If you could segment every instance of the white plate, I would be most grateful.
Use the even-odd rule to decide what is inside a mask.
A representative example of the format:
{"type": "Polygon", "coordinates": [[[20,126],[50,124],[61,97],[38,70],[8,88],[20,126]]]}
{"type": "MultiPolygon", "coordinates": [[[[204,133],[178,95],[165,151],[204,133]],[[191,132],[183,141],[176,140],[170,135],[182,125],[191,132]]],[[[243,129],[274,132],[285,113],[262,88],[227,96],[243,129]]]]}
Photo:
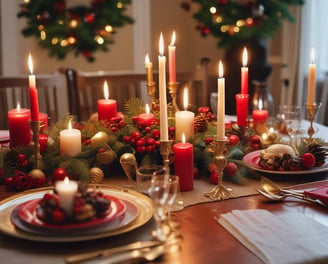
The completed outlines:
{"type": "Polygon", "coordinates": [[[258,151],[254,151],[247,154],[243,157],[243,161],[248,164],[251,168],[257,171],[266,173],[275,174],[285,174],[289,175],[294,174],[298,175],[303,174],[309,174],[320,173],[328,171],[328,159],[325,160],[325,164],[319,167],[313,167],[307,170],[287,171],[281,171],[267,170],[260,167],[258,163],[259,163],[260,155],[262,150],[256,150],[258,151]]]}
{"type": "Polygon", "coordinates": [[[130,208],[135,206],[137,209],[136,217],[133,216],[133,211],[126,213],[122,221],[118,224],[109,225],[108,227],[98,228],[82,234],[60,234],[53,236],[46,232],[42,232],[24,226],[16,227],[11,220],[11,216],[18,205],[24,202],[35,199],[41,198],[44,194],[52,189],[48,187],[39,189],[26,191],[14,196],[8,198],[0,202],[0,231],[8,235],[19,238],[36,241],[51,242],[67,242],[91,240],[125,233],[135,229],[145,224],[151,219],[153,212],[152,202],[150,198],[144,195],[132,190],[117,188],[104,185],[94,185],[99,188],[106,194],[118,197],[126,202],[127,206],[134,204],[130,208]]]}

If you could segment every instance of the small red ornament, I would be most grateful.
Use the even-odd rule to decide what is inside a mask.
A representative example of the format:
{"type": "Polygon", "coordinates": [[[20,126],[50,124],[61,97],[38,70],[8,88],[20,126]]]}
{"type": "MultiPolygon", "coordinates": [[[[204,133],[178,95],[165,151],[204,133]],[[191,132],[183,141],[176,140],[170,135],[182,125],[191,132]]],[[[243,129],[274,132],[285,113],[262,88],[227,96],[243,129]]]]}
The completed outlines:
{"type": "Polygon", "coordinates": [[[217,170],[213,170],[212,172],[211,170],[210,177],[210,182],[214,184],[218,184],[218,180],[219,172],[217,170]]]}
{"type": "Polygon", "coordinates": [[[236,146],[239,142],[239,137],[236,135],[230,135],[229,138],[229,146],[236,146]]]}
{"type": "Polygon", "coordinates": [[[58,168],[56,169],[52,172],[51,177],[53,182],[57,181],[61,181],[65,179],[65,177],[69,177],[67,171],[63,168],[58,168]]]}
{"type": "Polygon", "coordinates": [[[233,176],[237,173],[238,169],[238,167],[235,163],[231,162],[228,162],[226,166],[223,171],[224,173],[224,175],[232,177],[233,176]]]}
{"type": "Polygon", "coordinates": [[[88,13],[87,15],[86,13],[85,20],[87,23],[93,23],[95,19],[95,14],[93,13],[88,13]]]}
{"type": "Polygon", "coordinates": [[[311,153],[304,153],[302,157],[302,163],[303,167],[308,168],[306,169],[312,168],[315,164],[316,160],[313,154],[311,153]]]}

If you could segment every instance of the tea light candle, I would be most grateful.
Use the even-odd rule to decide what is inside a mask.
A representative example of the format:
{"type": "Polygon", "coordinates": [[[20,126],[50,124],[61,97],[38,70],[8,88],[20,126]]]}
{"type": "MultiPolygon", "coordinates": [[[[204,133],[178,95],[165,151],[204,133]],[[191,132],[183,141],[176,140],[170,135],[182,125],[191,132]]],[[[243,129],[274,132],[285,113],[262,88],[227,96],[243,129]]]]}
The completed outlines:
{"type": "Polygon", "coordinates": [[[117,101],[112,99],[109,99],[109,93],[107,80],[106,82],[105,80],[103,88],[104,94],[105,99],[102,99],[98,100],[98,120],[108,121],[108,123],[111,119],[111,118],[116,116],[117,112],[117,101]]]}
{"type": "Polygon", "coordinates": [[[187,88],[184,88],[184,95],[183,99],[184,105],[184,111],[177,111],[175,115],[175,116],[176,136],[175,134],[176,140],[181,139],[183,134],[184,134],[187,141],[192,139],[194,135],[194,113],[190,111],[187,111],[188,103],[188,92],[187,88]]]}
{"type": "Polygon", "coordinates": [[[39,107],[38,96],[38,92],[36,88],[36,81],[35,76],[33,73],[33,63],[32,59],[31,54],[29,54],[28,59],[28,64],[30,72],[29,79],[29,85],[30,99],[31,117],[31,121],[39,121],[39,107]]]}
{"type": "Polygon", "coordinates": [[[168,121],[167,108],[166,87],[166,68],[165,70],[166,62],[166,58],[164,55],[164,44],[163,35],[161,32],[160,36],[159,45],[159,54],[158,58],[159,68],[159,90],[160,112],[160,140],[163,141],[168,141],[168,121]]]}
{"type": "Polygon", "coordinates": [[[72,126],[70,121],[69,124],[68,129],[67,129],[60,131],[60,151],[62,154],[66,154],[69,156],[74,156],[79,153],[81,152],[81,134],[80,130],[76,129],[72,129],[72,126]]]}
{"type": "Polygon", "coordinates": [[[193,172],[194,165],[193,162],[193,145],[190,143],[186,143],[184,133],[182,136],[182,142],[174,144],[173,148],[174,156],[174,174],[178,176],[179,176],[180,191],[189,191],[193,190],[193,177],[194,179],[193,172]]]}
{"type": "Polygon", "coordinates": [[[143,125],[145,126],[149,126],[153,123],[154,119],[154,114],[150,113],[150,109],[148,104],[146,104],[145,109],[146,107],[146,112],[142,114],[138,115],[138,123],[143,125]]]}
{"type": "Polygon", "coordinates": [[[9,128],[10,146],[12,148],[20,146],[25,146],[30,144],[31,140],[31,133],[30,126],[29,122],[31,118],[31,113],[30,109],[27,109],[21,108],[19,102],[16,109],[9,110],[8,113],[8,124],[9,128]]]}
{"type": "Polygon", "coordinates": [[[242,59],[242,63],[243,67],[241,69],[241,94],[248,94],[248,69],[247,65],[248,57],[246,46],[243,51],[242,59]]]}
{"type": "Polygon", "coordinates": [[[73,212],[74,198],[78,190],[78,185],[76,181],[69,180],[69,177],[64,177],[66,178],[62,181],[56,181],[55,186],[56,192],[58,193],[60,206],[65,212],[68,216],[71,216],[73,212]]]}
{"type": "Polygon", "coordinates": [[[168,46],[169,56],[169,82],[175,83],[176,81],[176,48],[175,44],[176,36],[175,31],[173,31],[170,45],[168,46]]]}

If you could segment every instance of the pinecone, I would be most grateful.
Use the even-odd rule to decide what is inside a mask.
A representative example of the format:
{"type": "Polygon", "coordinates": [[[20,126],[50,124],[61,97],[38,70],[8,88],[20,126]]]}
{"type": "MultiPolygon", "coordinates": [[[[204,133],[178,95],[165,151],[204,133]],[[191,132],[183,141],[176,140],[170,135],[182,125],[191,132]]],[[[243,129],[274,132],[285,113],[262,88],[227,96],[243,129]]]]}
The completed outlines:
{"type": "Polygon", "coordinates": [[[202,115],[197,115],[194,120],[194,131],[196,132],[203,133],[201,132],[206,132],[208,128],[208,122],[206,116],[202,115]]]}
{"type": "Polygon", "coordinates": [[[326,149],[321,146],[320,144],[316,143],[311,143],[308,147],[307,151],[308,153],[312,153],[314,155],[316,162],[315,161],[315,166],[320,166],[324,164],[325,163],[325,159],[327,155],[327,153],[326,149]]]}

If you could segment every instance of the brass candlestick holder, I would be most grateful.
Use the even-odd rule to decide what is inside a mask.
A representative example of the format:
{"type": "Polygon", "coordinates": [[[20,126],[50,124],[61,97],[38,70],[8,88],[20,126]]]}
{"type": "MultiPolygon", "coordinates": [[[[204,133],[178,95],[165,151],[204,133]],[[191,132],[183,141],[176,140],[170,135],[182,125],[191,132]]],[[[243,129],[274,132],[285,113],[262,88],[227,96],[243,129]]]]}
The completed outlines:
{"type": "Polygon", "coordinates": [[[179,111],[179,108],[178,108],[176,100],[177,96],[176,93],[177,95],[177,90],[179,83],[180,82],[169,82],[168,85],[169,93],[172,99],[172,104],[174,108],[175,112],[179,111]]]}
{"type": "Polygon", "coordinates": [[[217,139],[213,142],[215,145],[215,150],[214,163],[216,166],[218,170],[219,175],[218,176],[218,182],[217,184],[211,191],[204,193],[205,196],[213,200],[222,200],[232,198],[232,189],[227,187],[223,185],[223,171],[227,163],[227,160],[225,154],[224,155],[225,149],[225,145],[227,142],[227,140],[221,140],[217,139]]]}
{"type": "Polygon", "coordinates": [[[310,122],[310,127],[308,129],[308,136],[309,134],[308,142],[311,143],[313,142],[313,135],[315,132],[313,125],[313,124],[315,117],[316,114],[321,105],[321,103],[314,103],[312,104],[306,104],[307,114],[308,112],[308,118],[310,122]]]}
{"type": "Polygon", "coordinates": [[[156,87],[156,83],[154,82],[147,82],[147,91],[149,96],[150,96],[152,103],[155,103],[156,102],[155,93],[156,87]]]}
{"type": "Polygon", "coordinates": [[[166,174],[170,174],[170,165],[169,167],[170,160],[169,158],[171,151],[172,140],[161,140],[160,143],[160,154],[162,155],[164,168],[166,172],[166,174]]]}
{"type": "Polygon", "coordinates": [[[42,169],[42,157],[40,153],[39,137],[39,133],[41,122],[39,121],[30,121],[30,126],[33,134],[32,137],[33,151],[34,165],[34,169],[42,169]]]}

